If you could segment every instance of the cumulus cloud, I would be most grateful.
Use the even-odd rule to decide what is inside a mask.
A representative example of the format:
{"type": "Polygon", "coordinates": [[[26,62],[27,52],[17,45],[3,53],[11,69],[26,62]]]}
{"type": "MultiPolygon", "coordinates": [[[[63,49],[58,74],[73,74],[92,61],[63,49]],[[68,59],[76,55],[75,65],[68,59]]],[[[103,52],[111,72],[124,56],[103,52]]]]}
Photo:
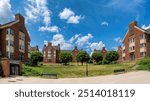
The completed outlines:
{"type": "Polygon", "coordinates": [[[39,27],[39,31],[43,31],[41,32],[45,31],[54,32],[59,32],[59,30],[58,26],[41,26],[43,27],[39,27]]]}
{"type": "Polygon", "coordinates": [[[148,26],[144,25],[142,25],[142,28],[146,30],[150,28],[150,23],[148,26]]]}
{"type": "Polygon", "coordinates": [[[100,50],[104,47],[105,47],[105,44],[101,41],[97,42],[94,42],[89,44],[90,49],[91,47],[92,52],[95,50],[93,49],[100,50]]]}
{"type": "Polygon", "coordinates": [[[13,16],[11,8],[10,0],[0,0],[0,20],[1,18],[0,22],[1,24],[5,23],[11,19],[13,18],[13,16]]]}
{"type": "Polygon", "coordinates": [[[107,26],[110,24],[108,22],[104,21],[100,24],[102,25],[107,26]]]}
{"type": "Polygon", "coordinates": [[[85,18],[77,15],[75,15],[75,14],[70,8],[66,8],[61,12],[59,14],[60,19],[67,20],[67,23],[78,24],[79,23],[81,19],[83,19],[85,18]]]}
{"type": "Polygon", "coordinates": [[[77,39],[76,44],[79,46],[83,46],[84,44],[88,44],[90,39],[94,38],[93,37],[93,35],[89,33],[88,35],[80,37],[77,39]]]}
{"type": "Polygon", "coordinates": [[[121,43],[122,41],[123,40],[119,37],[114,38],[114,41],[117,42],[121,43]]]}
{"type": "Polygon", "coordinates": [[[45,25],[49,25],[47,24],[51,23],[51,19],[50,14],[51,16],[51,12],[48,8],[47,5],[47,3],[48,5],[47,0],[27,0],[27,7],[25,7],[26,20],[27,19],[29,21],[34,21],[35,22],[39,20],[39,19],[42,20],[45,25]]]}
{"type": "Polygon", "coordinates": [[[52,41],[51,41],[53,45],[57,45],[60,44],[62,50],[63,48],[63,50],[71,48],[71,43],[70,43],[65,40],[63,35],[61,34],[56,34],[55,36],[54,34],[52,41]]]}
{"type": "Polygon", "coordinates": [[[23,9],[25,9],[25,13],[27,22],[31,22],[29,21],[33,22],[42,21],[44,25],[40,27],[39,26],[39,31],[43,31],[41,32],[45,31],[54,32],[58,32],[58,28],[59,30],[58,26],[54,25],[56,26],[52,26],[51,23],[51,11],[49,10],[47,4],[48,6],[47,0],[28,0],[27,2],[27,6],[23,9]]]}
{"type": "Polygon", "coordinates": [[[120,3],[120,0],[110,0],[110,1],[106,3],[105,7],[107,7],[119,10],[127,12],[137,12],[138,10],[138,8],[142,7],[142,6],[145,2],[145,0],[122,0],[120,3]]]}
{"type": "Polygon", "coordinates": [[[81,34],[75,34],[74,36],[69,39],[70,44],[71,43],[78,39],[80,35],[81,34]]]}

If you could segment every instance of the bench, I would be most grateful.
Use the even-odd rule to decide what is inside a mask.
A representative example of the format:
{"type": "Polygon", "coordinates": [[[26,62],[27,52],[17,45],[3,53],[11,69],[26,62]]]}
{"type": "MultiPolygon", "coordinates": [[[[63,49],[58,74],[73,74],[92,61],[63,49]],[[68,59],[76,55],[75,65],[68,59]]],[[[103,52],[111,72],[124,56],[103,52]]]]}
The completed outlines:
{"type": "Polygon", "coordinates": [[[115,74],[125,73],[127,71],[124,69],[117,69],[115,70],[114,71],[115,74]]]}
{"type": "Polygon", "coordinates": [[[41,76],[46,78],[57,79],[57,74],[54,74],[44,73],[42,74],[41,75],[41,76]]]}

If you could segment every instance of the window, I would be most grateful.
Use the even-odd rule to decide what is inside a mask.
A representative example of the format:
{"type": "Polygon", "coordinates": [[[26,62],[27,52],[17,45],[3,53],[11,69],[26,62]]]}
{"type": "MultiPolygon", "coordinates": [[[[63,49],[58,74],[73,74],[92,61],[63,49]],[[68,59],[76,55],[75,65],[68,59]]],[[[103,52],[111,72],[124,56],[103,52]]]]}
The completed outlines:
{"type": "Polygon", "coordinates": [[[146,53],[145,52],[141,52],[140,55],[141,57],[145,57],[146,55],[146,53]]]}
{"type": "Polygon", "coordinates": [[[25,40],[25,36],[23,35],[19,35],[19,39],[24,41],[25,40]]]}
{"type": "Polygon", "coordinates": [[[24,61],[24,54],[20,54],[20,60],[23,61],[24,61]]]}
{"type": "Polygon", "coordinates": [[[19,49],[22,50],[24,50],[24,45],[19,45],[19,49]]]}
{"type": "Polygon", "coordinates": [[[14,47],[14,41],[10,40],[6,40],[6,45],[9,46],[14,47]]]}
{"type": "Polygon", "coordinates": [[[13,35],[14,35],[14,30],[10,28],[9,27],[6,31],[6,34],[13,35]]]}
{"type": "Polygon", "coordinates": [[[142,34],[138,37],[140,37],[140,39],[145,39],[145,34],[142,34]]]}
{"type": "Polygon", "coordinates": [[[140,48],[143,48],[147,46],[145,45],[147,44],[143,43],[141,45],[140,43],[140,48]]]}
{"type": "Polygon", "coordinates": [[[135,38],[130,38],[129,41],[129,43],[131,43],[135,42],[135,38]]]}

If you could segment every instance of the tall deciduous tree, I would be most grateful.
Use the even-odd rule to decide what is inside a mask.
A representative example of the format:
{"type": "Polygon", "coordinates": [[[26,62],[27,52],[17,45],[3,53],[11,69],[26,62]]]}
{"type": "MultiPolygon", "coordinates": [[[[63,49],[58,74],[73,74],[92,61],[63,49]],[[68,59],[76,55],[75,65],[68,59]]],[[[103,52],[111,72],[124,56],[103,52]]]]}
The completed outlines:
{"type": "Polygon", "coordinates": [[[61,53],[60,56],[60,62],[65,64],[65,65],[69,62],[70,62],[72,57],[71,53],[67,52],[69,53],[61,53]]]}
{"type": "Polygon", "coordinates": [[[77,55],[77,61],[80,61],[82,64],[83,66],[83,63],[88,61],[90,57],[89,58],[89,54],[85,51],[80,51],[77,55]]]}
{"type": "Polygon", "coordinates": [[[37,51],[34,51],[30,53],[31,55],[31,61],[32,65],[38,65],[38,62],[41,62],[43,60],[43,56],[41,52],[37,51]]]}
{"type": "Polygon", "coordinates": [[[103,58],[102,54],[99,52],[94,52],[92,55],[92,59],[97,63],[102,62],[103,58]]]}
{"type": "Polygon", "coordinates": [[[119,58],[119,54],[115,51],[111,51],[107,53],[105,59],[109,62],[107,63],[111,63],[118,60],[119,58]]]}

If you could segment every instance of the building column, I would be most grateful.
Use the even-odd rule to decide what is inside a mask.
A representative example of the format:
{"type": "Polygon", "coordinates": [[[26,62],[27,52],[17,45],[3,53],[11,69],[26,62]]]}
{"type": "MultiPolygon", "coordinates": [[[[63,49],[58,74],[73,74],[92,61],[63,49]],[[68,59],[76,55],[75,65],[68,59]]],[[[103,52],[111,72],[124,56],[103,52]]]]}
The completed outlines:
{"type": "Polygon", "coordinates": [[[1,60],[3,72],[3,76],[8,77],[10,74],[10,62],[8,58],[2,58],[1,60]]]}

